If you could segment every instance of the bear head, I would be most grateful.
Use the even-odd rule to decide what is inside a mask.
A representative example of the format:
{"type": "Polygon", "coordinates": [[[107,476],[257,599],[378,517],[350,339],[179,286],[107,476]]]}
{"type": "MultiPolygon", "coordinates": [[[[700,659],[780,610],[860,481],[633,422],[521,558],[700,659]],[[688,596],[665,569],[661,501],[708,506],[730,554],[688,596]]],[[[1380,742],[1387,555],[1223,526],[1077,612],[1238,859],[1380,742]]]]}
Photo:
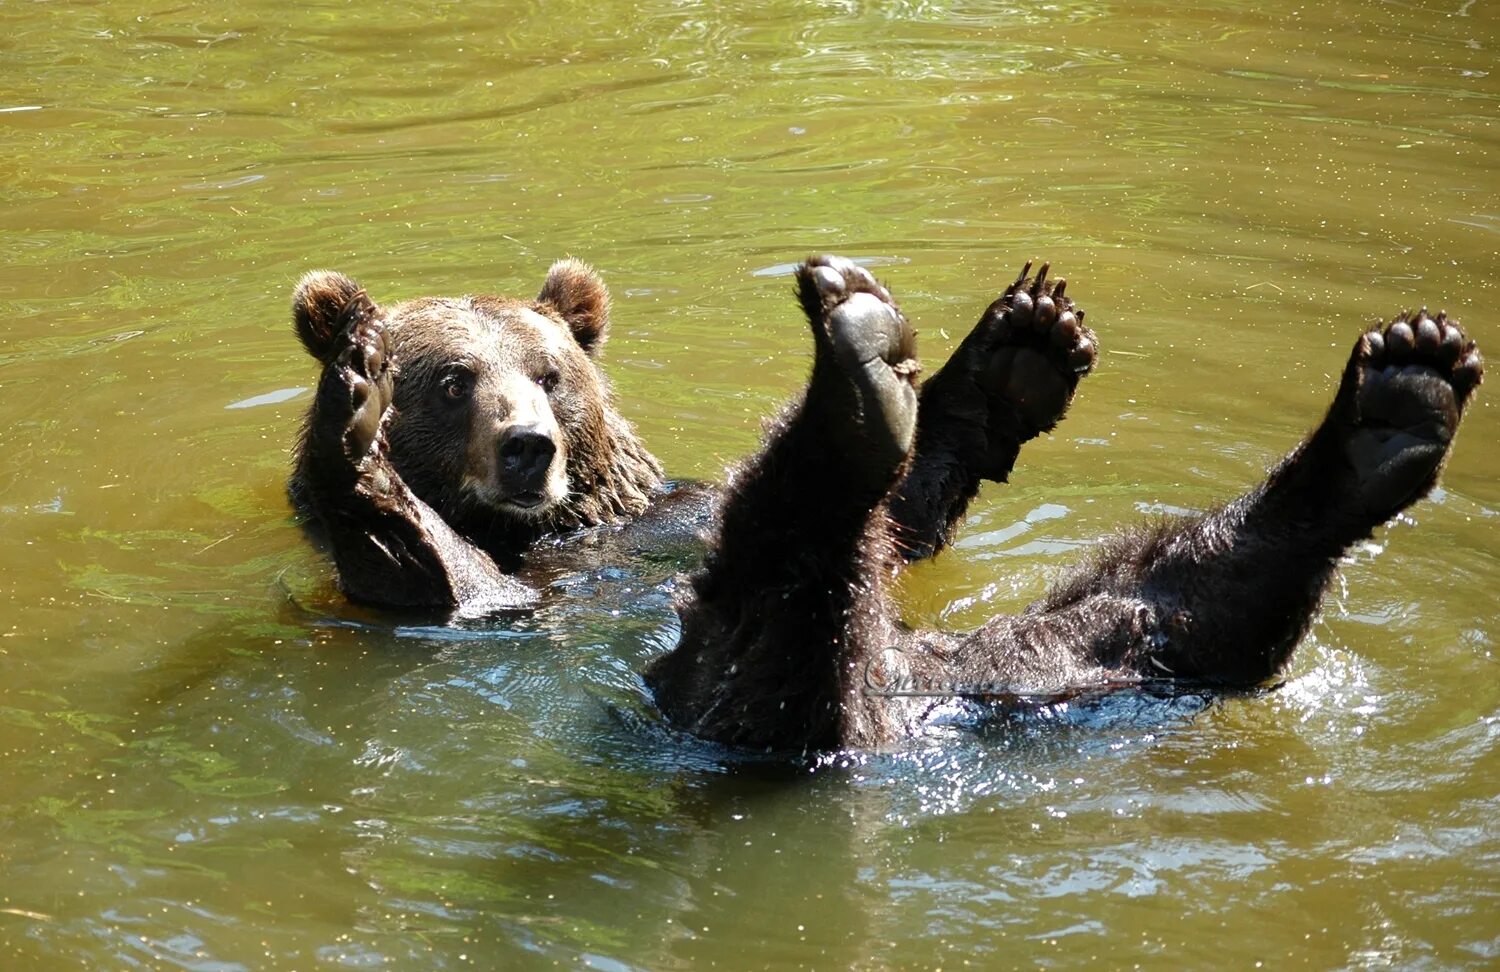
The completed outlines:
{"type": "MultiPolygon", "coordinates": [[[[540,535],[633,517],[642,512],[662,478],[660,467],[616,409],[610,384],[596,361],[608,329],[610,301],[606,286],[591,267],[570,258],[554,264],[535,300],[480,296],[422,298],[376,308],[392,341],[395,377],[393,406],[385,428],[391,462],[413,492],[455,528],[494,553],[522,547],[540,535]]],[[[293,316],[297,333],[307,351],[326,365],[341,347],[341,315],[352,300],[367,300],[361,287],[343,274],[320,270],[306,275],[293,293],[293,316]]]]}

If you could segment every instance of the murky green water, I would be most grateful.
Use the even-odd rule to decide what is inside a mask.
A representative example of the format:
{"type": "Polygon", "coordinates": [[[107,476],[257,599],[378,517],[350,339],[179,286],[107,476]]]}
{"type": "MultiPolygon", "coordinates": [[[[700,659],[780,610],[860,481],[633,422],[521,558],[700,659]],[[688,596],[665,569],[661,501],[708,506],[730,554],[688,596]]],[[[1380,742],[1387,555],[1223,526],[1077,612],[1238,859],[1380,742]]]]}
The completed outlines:
{"type": "Polygon", "coordinates": [[[21,968],[611,967],[1203,966],[1480,967],[1500,962],[1500,691],[1495,642],[1500,576],[1500,462],[1496,389],[1480,394],[1440,493],[1354,558],[1281,692],[1209,707],[1138,700],[934,740],[897,754],[848,760],[804,777],[731,763],[655,723],[636,672],[671,643],[670,573],[574,578],[533,618],[504,633],[402,628],[338,604],[281,495],[287,449],[314,376],[286,324],[290,285],[304,269],[330,266],[358,276],[378,299],[473,290],[532,293],[552,258],[576,253],[604,268],[618,300],[609,364],[629,413],[674,475],[712,478],[754,446],[760,424],[804,375],[808,343],[788,297],[787,264],[809,250],[837,250],[880,267],[939,359],[1025,256],[1050,256],[1100,332],[1107,353],[1059,435],[1028,450],[1012,486],[987,491],[958,550],[909,574],[904,597],[912,621],[960,626],[1021,604],[1093,537],[1148,510],[1201,507],[1238,490],[1317,418],[1357,329],[1423,299],[1457,313],[1500,361],[1500,6],[1491,0],[1396,3],[905,3],[119,3],[0,4],[0,600],[0,967],[21,968]]]}

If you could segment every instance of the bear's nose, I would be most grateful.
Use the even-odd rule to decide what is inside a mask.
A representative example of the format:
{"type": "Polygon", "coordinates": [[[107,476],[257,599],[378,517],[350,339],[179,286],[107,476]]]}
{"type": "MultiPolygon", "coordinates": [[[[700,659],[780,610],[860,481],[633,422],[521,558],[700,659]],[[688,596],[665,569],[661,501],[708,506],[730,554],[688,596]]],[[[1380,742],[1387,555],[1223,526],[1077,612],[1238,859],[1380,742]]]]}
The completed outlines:
{"type": "Polygon", "coordinates": [[[516,489],[529,490],[537,488],[545,474],[557,449],[550,435],[540,431],[534,426],[512,426],[502,434],[499,449],[502,473],[516,489]]]}

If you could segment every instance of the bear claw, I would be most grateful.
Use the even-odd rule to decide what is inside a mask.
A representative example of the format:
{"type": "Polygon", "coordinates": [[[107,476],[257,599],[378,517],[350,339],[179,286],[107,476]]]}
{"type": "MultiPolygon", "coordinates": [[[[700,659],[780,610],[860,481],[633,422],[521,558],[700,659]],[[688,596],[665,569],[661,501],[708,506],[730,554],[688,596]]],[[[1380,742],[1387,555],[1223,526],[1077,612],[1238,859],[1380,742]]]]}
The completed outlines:
{"type": "Polygon", "coordinates": [[[1050,265],[1043,262],[1032,276],[1033,262],[1027,262],[1016,278],[989,307],[945,368],[965,374],[985,403],[987,434],[995,455],[977,460],[976,470],[982,478],[999,478],[1008,467],[1007,455],[1014,443],[1026,441],[1053,428],[1065,412],[1079,381],[1091,372],[1098,358],[1097,336],[1084,323],[1085,314],[1066,293],[1066,279],[1048,280],[1050,265]]]}
{"type": "Polygon", "coordinates": [[[1467,337],[1458,322],[1441,311],[1434,317],[1424,307],[1416,312],[1405,312],[1386,325],[1373,328],[1363,334],[1355,352],[1356,363],[1367,370],[1386,372],[1393,368],[1419,367],[1430,369],[1451,384],[1460,407],[1483,378],[1483,360],[1475,342],[1467,337]]]}
{"type": "Polygon", "coordinates": [[[1055,353],[1052,357],[1053,366],[1081,377],[1089,374],[1097,360],[1097,337],[1083,323],[1085,312],[1066,296],[1067,279],[1046,280],[1051,265],[1043,262],[1033,279],[1028,277],[1033,264],[1028,260],[1016,279],[988,309],[979,327],[989,335],[988,347],[992,351],[1006,344],[1030,344],[1022,335],[1033,334],[1046,338],[1055,353]]]}

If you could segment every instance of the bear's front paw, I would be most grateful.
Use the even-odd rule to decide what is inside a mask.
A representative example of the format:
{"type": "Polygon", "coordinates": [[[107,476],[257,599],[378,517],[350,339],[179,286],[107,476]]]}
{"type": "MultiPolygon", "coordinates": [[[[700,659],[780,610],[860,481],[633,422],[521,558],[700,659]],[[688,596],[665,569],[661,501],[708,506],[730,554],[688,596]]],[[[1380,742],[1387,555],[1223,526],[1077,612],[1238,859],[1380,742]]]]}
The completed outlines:
{"type": "Polygon", "coordinates": [[[824,422],[848,422],[848,434],[859,440],[858,456],[874,468],[895,469],[911,448],[915,432],[917,403],[914,379],[919,369],[915,356],[914,332],[887,290],[863,268],[846,259],[831,255],[810,258],[797,269],[799,296],[814,332],[820,365],[815,368],[810,397],[818,393],[842,401],[854,392],[850,408],[833,409],[824,422]]]}
{"type": "Polygon", "coordinates": [[[1052,429],[1064,415],[1079,381],[1091,372],[1098,355],[1097,336],[1083,323],[1084,313],[1066,294],[1066,279],[1047,280],[1049,265],[1044,263],[1033,278],[1028,276],[1032,265],[1028,261],[1017,278],[989,308],[954,357],[971,370],[979,386],[989,398],[992,420],[1005,431],[1013,431],[1022,442],[1052,429]]]}
{"type": "Polygon", "coordinates": [[[1349,425],[1345,446],[1366,511],[1384,520],[1426,494],[1434,485],[1472,391],[1482,381],[1483,360],[1474,342],[1467,338],[1457,322],[1440,313],[1432,318],[1425,310],[1404,314],[1387,325],[1363,333],[1355,347],[1338,397],[1349,425]]]}
{"type": "Polygon", "coordinates": [[[379,311],[361,292],[342,311],[337,342],[320,379],[313,436],[324,443],[328,452],[337,450],[344,462],[357,467],[376,446],[393,396],[394,375],[390,339],[379,311]]]}

